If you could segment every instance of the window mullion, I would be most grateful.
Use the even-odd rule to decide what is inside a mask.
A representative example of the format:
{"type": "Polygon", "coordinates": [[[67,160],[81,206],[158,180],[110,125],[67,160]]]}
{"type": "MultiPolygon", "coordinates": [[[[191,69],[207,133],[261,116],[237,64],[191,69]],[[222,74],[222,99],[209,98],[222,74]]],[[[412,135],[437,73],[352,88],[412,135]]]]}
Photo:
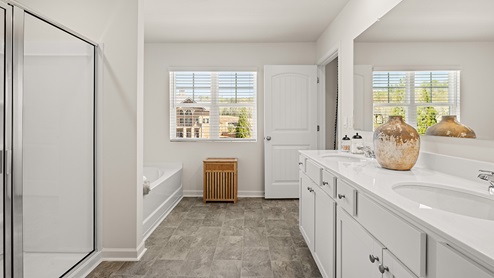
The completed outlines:
{"type": "Polygon", "coordinates": [[[407,75],[407,82],[406,97],[408,101],[407,118],[407,123],[415,127],[417,126],[417,107],[415,97],[415,72],[408,72],[407,75]]]}
{"type": "Polygon", "coordinates": [[[220,121],[219,116],[220,112],[219,107],[219,88],[218,73],[211,73],[211,99],[210,122],[210,138],[213,139],[218,139],[219,137],[219,129],[220,121]]]}

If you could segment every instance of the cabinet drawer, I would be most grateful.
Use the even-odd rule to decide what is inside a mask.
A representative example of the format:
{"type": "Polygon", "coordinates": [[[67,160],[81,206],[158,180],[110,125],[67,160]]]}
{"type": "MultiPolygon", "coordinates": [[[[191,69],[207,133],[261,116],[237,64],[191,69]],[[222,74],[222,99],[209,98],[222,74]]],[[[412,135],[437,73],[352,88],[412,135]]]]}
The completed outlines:
{"type": "Polygon", "coordinates": [[[398,260],[386,249],[385,250],[384,248],[382,257],[383,259],[383,265],[388,268],[387,269],[383,275],[383,278],[393,278],[397,277],[402,278],[417,278],[417,276],[415,275],[409,270],[398,260]]]}
{"type": "Polygon", "coordinates": [[[340,206],[344,209],[351,215],[356,216],[357,208],[357,190],[345,182],[340,180],[339,179],[337,189],[336,187],[337,195],[336,193],[337,201],[338,205],[340,206]]]}
{"type": "Polygon", "coordinates": [[[310,160],[306,160],[306,173],[317,185],[321,185],[321,176],[322,168],[310,160]]]}
{"type": "Polygon", "coordinates": [[[298,161],[299,167],[299,169],[303,172],[305,173],[306,171],[306,164],[307,158],[301,155],[299,157],[299,163],[298,161]]]}
{"type": "Polygon", "coordinates": [[[436,264],[437,273],[436,277],[439,278],[473,277],[478,278],[490,278],[494,277],[494,274],[485,269],[450,247],[448,245],[439,243],[437,246],[437,257],[436,264]]]}
{"type": "Polygon", "coordinates": [[[334,197],[335,199],[337,178],[326,170],[323,170],[322,173],[322,182],[321,186],[322,190],[329,194],[333,199],[334,197]]]}
{"type": "Polygon", "coordinates": [[[426,270],[426,234],[391,212],[368,198],[368,197],[360,193],[359,198],[357,217],[360,223],[383,244],[402,262],[416,275],[420,277],[425,276],[426,270]]]}

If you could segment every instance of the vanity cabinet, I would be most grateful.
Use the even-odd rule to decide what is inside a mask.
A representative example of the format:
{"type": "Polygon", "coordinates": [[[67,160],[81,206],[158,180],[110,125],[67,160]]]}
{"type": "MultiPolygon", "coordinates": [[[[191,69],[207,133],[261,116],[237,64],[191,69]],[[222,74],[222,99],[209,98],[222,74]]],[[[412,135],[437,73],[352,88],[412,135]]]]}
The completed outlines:
{"type": "Polygon", "coordinates": [[[313,256],[323,277],[334,277],[335,273],[335,236],[336,202],[321,188],[318,186],[314,188],[315,198],[315,243],[313,256]]]}
{"type": "Polygon", "coordinates": [[[314,227],[315,219],[315,196],[313,188],[317,186],[312,182],[310,178],[302,172],[300,172],[300,186],[299,217],[299,221],[300,229],[301,233],[305,240],[310,251],[313,252],[314,250],[314,233],[315,225],[314,227]]]}
{"type": "Polygon", "coordinates": [[[387,249],[383,249],[382,261],[382,265],[381,265],[379,270],[384,272],[383,274],[383,278],[418,278],[409,270],[387,249]]]}
{"type": "MultiPolygon", "coordinates": [[[[338,223],[337,232],[338,241],[337,252],[338,265],[339,267],[337,278],[359,278],[363,277],[396,278],[418,278],[401,262],[377,239],[371,234],[344,209],[338,206],[337,223],[338,223]]],[[[390,230],[389,225],[386,229],[390,230]]]]}
{"type": "Polygon", "coordinates": [[[340,278],[425,278],[494,278],[494,267],[488,263],[483,265],[467,256],[468,252],[458,252],[456,247],[428,227],[407,216],[406,212],[395,207],[384,198],[346,176],[339,173],[336,167],[326,167],[323,161],[309,157],[300,157],[300,203],[300,229],[323,277],[340,278]]]}
{"type": "Polygon", "coordinates": [[[306,173],[300,170],[300,199],[299,204],[300,212],[299,216],[300,230],[314,258],[323,277],[333,278],[335,274],[335,231],[336,203],[332,197],[328,192],[333,192],[333,189],[336,185],[336,181],[326,173],[324,179],[332,181],[327,183],[322,184],[322,168],[316,164],[309,161],[306,164],[306,173]],[[319,184],[315,183],[319,180],[319,184]]]}
{"type": "Polygon", "coordinates": [[[338,240],[337,253],[337,278],[378,278],[383,276],[378,270],[381,259],[382,248],[380,244],[366,231],[344,210],[338,206],[337,223],[337,236],[338,240]]]}
{"type": "Polygon", "coordinates": [[[463,278],[467,277],[484,278],[490,278],[494,277],[494,273],[490,272],[452,248],[446,244],[440,242],[437,246],[436,267],[436,278],[463,278]]]}

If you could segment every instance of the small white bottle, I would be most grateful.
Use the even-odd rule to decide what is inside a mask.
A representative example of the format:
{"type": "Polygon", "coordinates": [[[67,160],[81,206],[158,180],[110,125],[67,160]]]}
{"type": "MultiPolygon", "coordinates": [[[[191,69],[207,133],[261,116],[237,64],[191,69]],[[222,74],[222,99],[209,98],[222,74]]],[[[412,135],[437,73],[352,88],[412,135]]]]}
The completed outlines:
{"type": "Polygon", "coordinates": [[[351,153],[356,154],[362,154],[364,153],[362,148],[364,143],[362,136],[360,136],[357,132],[356,135],[353,136],[351,140],[351,153]]]}

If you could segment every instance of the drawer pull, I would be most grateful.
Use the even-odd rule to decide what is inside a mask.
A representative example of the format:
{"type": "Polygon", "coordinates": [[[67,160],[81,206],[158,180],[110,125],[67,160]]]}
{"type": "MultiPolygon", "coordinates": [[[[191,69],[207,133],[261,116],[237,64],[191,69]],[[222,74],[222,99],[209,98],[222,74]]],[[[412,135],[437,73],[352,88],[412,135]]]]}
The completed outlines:
{"type": "Polygon", "coordinates": [[[299,162],[298,164],[301,165],[303,165],[303,162],[299,162]]]}
{"type": "Polygon", "coordinates": [[[381,263],[378,267],[378,268],[380,272],[381,273],[383,274],[387,271],[389,271],[389,268],[385,266],[382,264],[381,263]]]}
{"type": "Polygon", "coordinates": [[[324,185],[328,185],[328,182],[324,181],[322,183],[323,187],[324,185]]]}
{"type": "Polygon", "coordinates": [[[343,194],[338,194],[338,198],[341,199],[345,198],[345,195],[343,194]]]}
{"type": "Polygon", "coordinates": [[[375,261],[379,261],[379,257],[375,256],[371,254],[369,255],[369,259],[371,263],[375,263],[375,261]]]}

